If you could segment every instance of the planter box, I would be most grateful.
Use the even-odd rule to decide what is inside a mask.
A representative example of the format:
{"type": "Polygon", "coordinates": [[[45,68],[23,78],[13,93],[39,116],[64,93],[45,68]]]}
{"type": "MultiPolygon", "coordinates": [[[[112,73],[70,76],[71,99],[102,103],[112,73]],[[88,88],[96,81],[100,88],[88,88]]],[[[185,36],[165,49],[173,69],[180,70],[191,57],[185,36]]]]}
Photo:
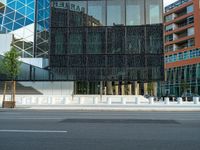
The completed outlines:
{"type": "Polygon", "coordinates": [[[2,105],[3,108],[14,108],[15,106],[15,102],[13,101],[4,101],[2,105]]]}

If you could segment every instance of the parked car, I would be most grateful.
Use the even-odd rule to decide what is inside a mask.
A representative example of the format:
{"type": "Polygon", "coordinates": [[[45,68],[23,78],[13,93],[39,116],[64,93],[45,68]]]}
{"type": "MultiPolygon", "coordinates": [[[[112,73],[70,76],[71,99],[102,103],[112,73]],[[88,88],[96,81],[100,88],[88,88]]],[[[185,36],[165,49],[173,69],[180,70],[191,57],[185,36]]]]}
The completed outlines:
{"type": "Polygon", "coordinates": [[[183,93],[181,97],[183,98],[183,101],[187,101],[185,100],[189,101],[193,101],[193,97],[200,97],[198,94],[190,93],[184,92],[186,93],[183,93]]]}

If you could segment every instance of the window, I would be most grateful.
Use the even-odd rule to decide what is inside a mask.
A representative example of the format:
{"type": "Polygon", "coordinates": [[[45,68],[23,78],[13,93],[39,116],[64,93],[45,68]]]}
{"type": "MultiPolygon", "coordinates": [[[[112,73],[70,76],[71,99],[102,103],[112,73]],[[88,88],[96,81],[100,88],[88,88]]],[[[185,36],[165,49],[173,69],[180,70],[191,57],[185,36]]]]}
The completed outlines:
{"type": "Polygon", "coordinates": [[[188,59],[189,55],[188,57],[188,52],[184,52],[183,54],[183,58],[184,60],[188,59]]]}
{"type": "Polygon", "coordinates": [[[172,51],[173,51],[173,45],[169,45],[165,47],[165,52],[172,51]]]}
{"type": "Polygon", "coordinates": [[[192,16],[190,17],[188,17],[187,20],[187,24],[191,24],[194,23],[194,17],[192,16]]]}
{"type": "Polygon", "coordinates": [[[165,16],[165,22],[168,22],[173,20],[172,14],[171,14],[167,16],[165,16]]]}
{"type": "Polygon", "coordinates": [[[146,3],[146,23],[149,24],[153,24],[162,23],[162,15],[160,15],[162,12],[162,0],[147,0],[146,3]]]}
{"type": "Polygon", "coordinates": [[[194,27],[187,29],[188,30],[187,33],[188,31],[188,36],[194,35],[194,27]]]}
{"type": "Polygon", "coordinates": [[[195,44],[195,40],[193,39],[189,39],[188,42],[188,47],[194,46],[195,44]]]}
{"type": "Polygon", "coordinates": [[[187,13],[193,12],[193,5],[191,5],[187,7],[187,13]]]}
{"type": "Polygon", "coordinates": [[[173,34],[171,34],[166,36],[165,37],[165,42],[173,41],[173,34]]]}
{"type": "Polygon", "coordinates": [[[140,25],[144,24],[144,0],[126,0],[126,25],[140,25]]]}
{"type": "Polygon", "coordinates": [[[123,25],[125,24],[125,9],[124,0],[108,0],[107,3],[107,24],[108,26],[123,25]]]}
{"type": "Polygon", "coordinates": [[[171,24],[167,26],[166,25],[165,30],[166,32],[174,30],[173,29],[173,25],[171,24]]]}
{"type": "Polygon", "coordinates": [[[105,1],[88,1],[88,21],[89,25],[94,26],[100,26],[105,25],[105,12],[106,14],[105,5],[105,1]]]}
{"type": "Polygon", "coordinates": [[[86,24],[86,19],[87,21],[86,15],[87,9],[86,11],[87,5],[86,1],[70,1],[69,19],[69,25],[75,27],[81,26],[85,26],[86,24]]]}
{"type": "Polygon", "coordinates": [[[178,54],[178,58],[179,62],[181,60],[183,60],[183,54],[181,53],[178,54]]]}

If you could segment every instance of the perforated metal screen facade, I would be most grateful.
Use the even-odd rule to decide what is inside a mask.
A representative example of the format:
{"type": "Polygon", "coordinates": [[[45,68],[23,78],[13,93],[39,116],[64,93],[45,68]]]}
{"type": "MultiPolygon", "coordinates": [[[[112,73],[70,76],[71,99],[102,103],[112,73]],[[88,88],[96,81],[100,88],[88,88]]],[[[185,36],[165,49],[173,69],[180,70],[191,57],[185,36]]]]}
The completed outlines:
{"type": "Polygon", "coordinates": [[[112,0],[104,1],[56,1],[51,3],[51,26],[50,30],[51,34],[50,43],[50,67],[53,73],[52,78],[55,80],[65,80],[88,81],[141,81],[139,82],[162,80],[164,76],[163,43],[163,29],[161,17],[162,6],[158,0],[151,0],[152,6],[150,2],[133,0],[116,1],[112,0]],[[142,8],[137,11],[139,12],[143,11],[143,20],[134,19],[130,20],[132,16],[127,14],[131,11],[132,4],[138,8],[142,8]],[[117,12],[120,17],[113,19],[113,18],[117,12]],[[117,10],[114,14],[111,10],[117,10]]]}

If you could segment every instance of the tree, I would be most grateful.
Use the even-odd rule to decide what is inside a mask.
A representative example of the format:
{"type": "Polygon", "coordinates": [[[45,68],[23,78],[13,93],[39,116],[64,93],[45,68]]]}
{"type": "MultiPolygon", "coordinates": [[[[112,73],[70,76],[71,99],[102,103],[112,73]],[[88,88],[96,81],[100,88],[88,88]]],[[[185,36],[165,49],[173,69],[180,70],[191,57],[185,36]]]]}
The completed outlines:
{"type": "MultiPolygon", "coordinates": [[[[4,86],[4,94],[3,98],[4,96],[3,103],[5,100],[6,89],[7,87],[7,81],[9,81],[11,81],[12,85],[12,97],[11,95],[13,103],[15,104],[16,85],[16,78],[17,76],[20,72],[20,68],[21,62],[19,61],[19,57],[20,55],[18,51],[13,47],[9,50],[11,51],[6,52],[1,63],[2,73],[6,75],[6,80],[4,86]]],[[[14,105],[13,106],[14,108],[14,105]]]]}

